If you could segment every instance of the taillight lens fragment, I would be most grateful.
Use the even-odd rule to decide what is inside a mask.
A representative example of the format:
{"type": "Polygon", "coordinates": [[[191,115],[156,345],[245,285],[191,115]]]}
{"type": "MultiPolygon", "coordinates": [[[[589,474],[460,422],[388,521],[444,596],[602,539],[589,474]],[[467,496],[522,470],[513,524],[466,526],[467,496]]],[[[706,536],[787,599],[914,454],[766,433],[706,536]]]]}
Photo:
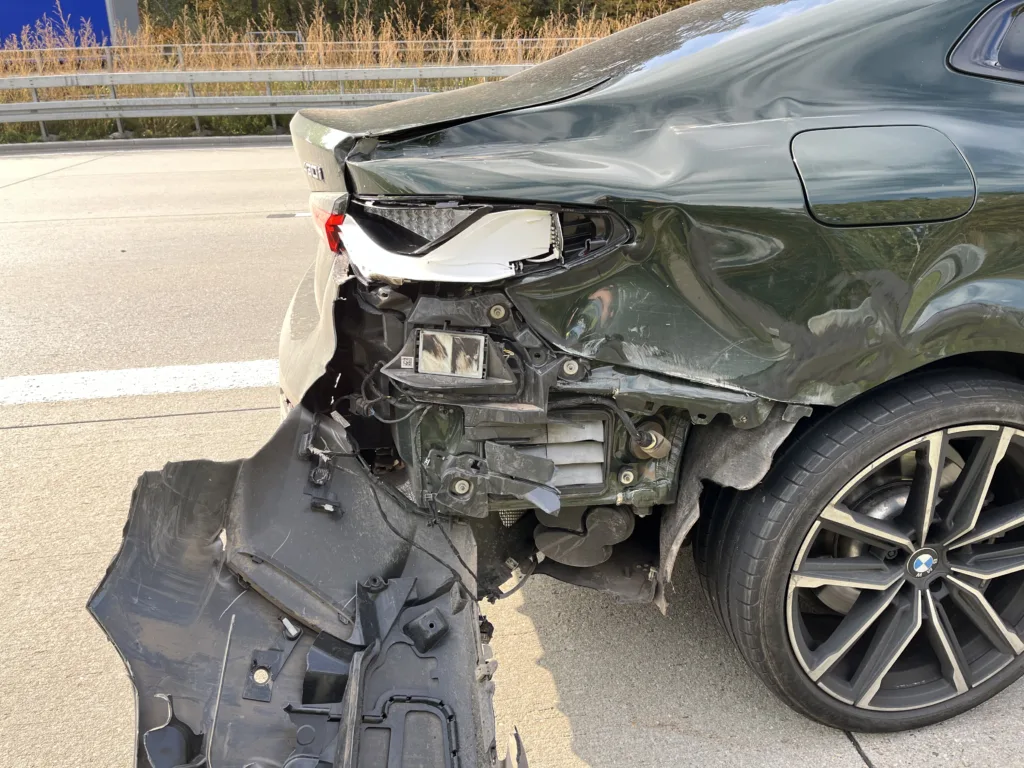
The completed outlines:
{"type": "Polygon", "coordinates": [[[361,226],[375,242],[393,252],[408,255],[421,255],[431,250],[455,235],[472,221],[493,209],[489,206],[478,204],[464,204],[454,200],[404,202],[394,199],[390,200],[353,198],[351,213],[361,226]]]}
{"type": "Polygon", "coordinates": [[[429,206],[420,207],[406,206],[390,206],[374,205],[371,209],[368,205],[366,209],[374,215],[384,218],[414,233],[429,243],[438,240],[462,223],[480,208],[479,207],[429,206]]]}
{"type": "Polygon", "coordinates": [[[345,211],[347,207],[347,196],[339,197],[335,194],[326,195],[322,194],[313,194],[310,198],[310,205],[312,217],[316,230],[332,251],[337,252],[341,250],[342,245],[340,233],[340,228],[345,218],[345,211]]]}

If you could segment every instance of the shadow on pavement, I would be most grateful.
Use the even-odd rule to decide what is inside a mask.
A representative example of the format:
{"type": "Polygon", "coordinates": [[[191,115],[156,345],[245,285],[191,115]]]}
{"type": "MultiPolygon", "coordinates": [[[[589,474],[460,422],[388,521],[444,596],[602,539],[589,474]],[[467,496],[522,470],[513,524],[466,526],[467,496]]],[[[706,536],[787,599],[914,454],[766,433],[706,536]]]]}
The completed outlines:
{"type": "Polygon", "coordinates": [[[796,715],[773,697],[748,668],[712,616],[699,586],[688,554],[678,568],[668,618],[652,606],[620,605],[611,597],[539,577],[525,587],[515,611],[531,623],[535,638],[522,621],[511,616],[496,624],[499,635],[507,624],[512,635],[501,640],[499,662],[511,651],[517,661],[498,675],[500,719],[520,725],[532,764],[546,768],[582,765],[604,768],[651,766],[828,766],[862,768],[864,764],[845,735],[796,715]],[[538,643],[532,672],[523,658],[531,642],[538,643]],[[572,748],[555,743],[567,735],[572,748]],[[552,686],[558,708],[549,706],[552,686]],[[535,667],[551,673],[549,679],[535,667]]]}

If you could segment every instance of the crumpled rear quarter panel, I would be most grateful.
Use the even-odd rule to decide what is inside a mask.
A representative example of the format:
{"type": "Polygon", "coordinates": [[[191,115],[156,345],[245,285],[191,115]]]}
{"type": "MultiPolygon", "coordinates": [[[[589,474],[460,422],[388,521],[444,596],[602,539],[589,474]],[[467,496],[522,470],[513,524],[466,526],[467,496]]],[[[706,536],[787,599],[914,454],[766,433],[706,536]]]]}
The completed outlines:
{"type": "MultiPolygon", "coordinates": [[[[361,194],[437,194],[592,205],[616,210],[637,232],[634,242],[571,268],[521,279],[507,293],[537,332],[557,348],[580,356],[749,392],[774,400],[834,405],[914,368],[955,354],[1024,349],[1024,275],[1019,258],[1024,242],[1014,216],[1022,190],[1017,162],[1007,154],[1019,141],[1012,111],[1024,107],[1024,91],[1016,84],[965,76],[946,67],[947,53],[984,4],[973,0],[927,0],[893,3],[882,0],[707,4],[707,16],[691,23],[690,7],[658,19],[678,19],[679,50],[637,62],[608,84],[566,101],[475,120],[409,138],[395,137],[349,157],[347,167],[354,191],[361,194]],[[811,129],[920,124],[947,137],[962,154],[977,181],[977,203],[959,207],[948,222],[889,222],[882,226],[828,226],[811,217],[791,151],[793,138],[811,129]]],[[[952,177],[937,166],[917,180],[922,196],[939,198],[964,174],[961,166],[952,177]]]]}

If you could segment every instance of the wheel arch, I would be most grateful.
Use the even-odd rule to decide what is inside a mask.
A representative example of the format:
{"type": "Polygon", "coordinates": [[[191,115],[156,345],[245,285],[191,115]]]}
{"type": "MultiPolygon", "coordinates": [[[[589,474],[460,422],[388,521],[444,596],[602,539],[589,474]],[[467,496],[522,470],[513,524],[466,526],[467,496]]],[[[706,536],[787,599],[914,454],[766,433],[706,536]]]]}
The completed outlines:
{"type": "MultiPolygon", "coordinates": [[[[968,369],[983,370],[1005,374],[1024,381],[1024,354],[1005,350],[997,351],[972,351],[946,357],[923,365],[912,370],[895,380],[949,369],[968,369]]],[[[857,397],[862,397],[875,391],[879,387],[874,387],[857,397]]],[[[878,386],[886,386],[890,381],[878,386]]]]}
{"type": "MultiPolygon", "coordinates": [[[[1004,350],[961,353],[928,363],[864,391],[853,398],[837,406],[817,405],[803,417],[789,422],[782,420],[777,425],[785,432],[777,441],[769,436],[759,441],[755,437],[755,430],[749,431],[750,457],[760,461],[756,482],[733,483],[727,473],[715,473],[705,466],[698,471],[700,488],[695,509],[691,505],[685,533],[680,543],[699,543],[698,523],[723,513],[733,502],[738,494],[750,491],[758,486],[773,468],[781,463],[785,456],[813,426],[837,409],[849,406],[901,381],[917,378],[952,370],[975,370],[999,373],[1024,382],[1024,354],[1004,350]],[[693,532],[698,532],[692,541],[693,532]]],[[[671,534],[679,541],[679,527],[667,530],[663,523],[662,574],[670,576],[680,547],[665,547],[664,536],[671,534]]],[[[687,469],[685,457],[681,471],[680,492],[682,496],[687,469]]],[[[679,511],[680,505],[679,501],[664,515],[668,519],[679,511]]],[[[717,446],[727,440],[723,435],[711,438],[717,446]]],[[[658,604],[664,611],[665,605],[662,597],[658,604]]],[[[698,569],[702,565],[698,551],[698,569]]]]}
{"type": "MultiPolygon", "coordinates": [[[[1024,382],[1024,354],[1005,350],[964,352],[927,363],[874,386],[838,405],[814,405],[812,411],[805,418],[801,418],[773,453],[770,466],[764,475],[780,462],[788,450],[818,422],[837,409],[850,406],[858,401],[872,396],[882,389],[890,387],[902,381],[953,370],[967,370],[984,371],[1002,374],[1024,382]]],[[[722,503],[718,496],[726,497],[729,493],[721,494],[702,493],[700,511],[702,515],[722,503]]],[[[722,485],[724,492],[737,490],[722,485]]]]}

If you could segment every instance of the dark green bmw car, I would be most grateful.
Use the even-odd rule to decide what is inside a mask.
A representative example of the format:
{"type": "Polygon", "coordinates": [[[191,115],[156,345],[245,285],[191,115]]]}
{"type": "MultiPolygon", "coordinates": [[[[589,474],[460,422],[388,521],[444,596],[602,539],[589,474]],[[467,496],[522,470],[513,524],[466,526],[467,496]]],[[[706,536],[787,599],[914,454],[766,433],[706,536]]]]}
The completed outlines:
{"type": "MultiPolygon", "coordinates": [[[[674,563],[689,546],[714,611],[756,674],[791,707],[834,728],[886,732],[939,722],[991,698],[1024,673],[1024,0],[703,0],[499,82],[364,109],[302,111],[290,125],[322,243],[286,317],[281,343],[281,384],[286,416],[277,434],[254,458],[230,465],[187,461],[141,479],[122,552],[90,604],[131,667],[140,698],[140,754],[155,768],[180,765],[393,766],[482,766],[498,764],[491,710],[490,626],[477,610],[539,574],[670,609],[674,563]],[[142,583],[153,588],[150,601],[128,600],[142,583]]],[[[526,765],[520,747],[504,763],[526,765]]]]}

